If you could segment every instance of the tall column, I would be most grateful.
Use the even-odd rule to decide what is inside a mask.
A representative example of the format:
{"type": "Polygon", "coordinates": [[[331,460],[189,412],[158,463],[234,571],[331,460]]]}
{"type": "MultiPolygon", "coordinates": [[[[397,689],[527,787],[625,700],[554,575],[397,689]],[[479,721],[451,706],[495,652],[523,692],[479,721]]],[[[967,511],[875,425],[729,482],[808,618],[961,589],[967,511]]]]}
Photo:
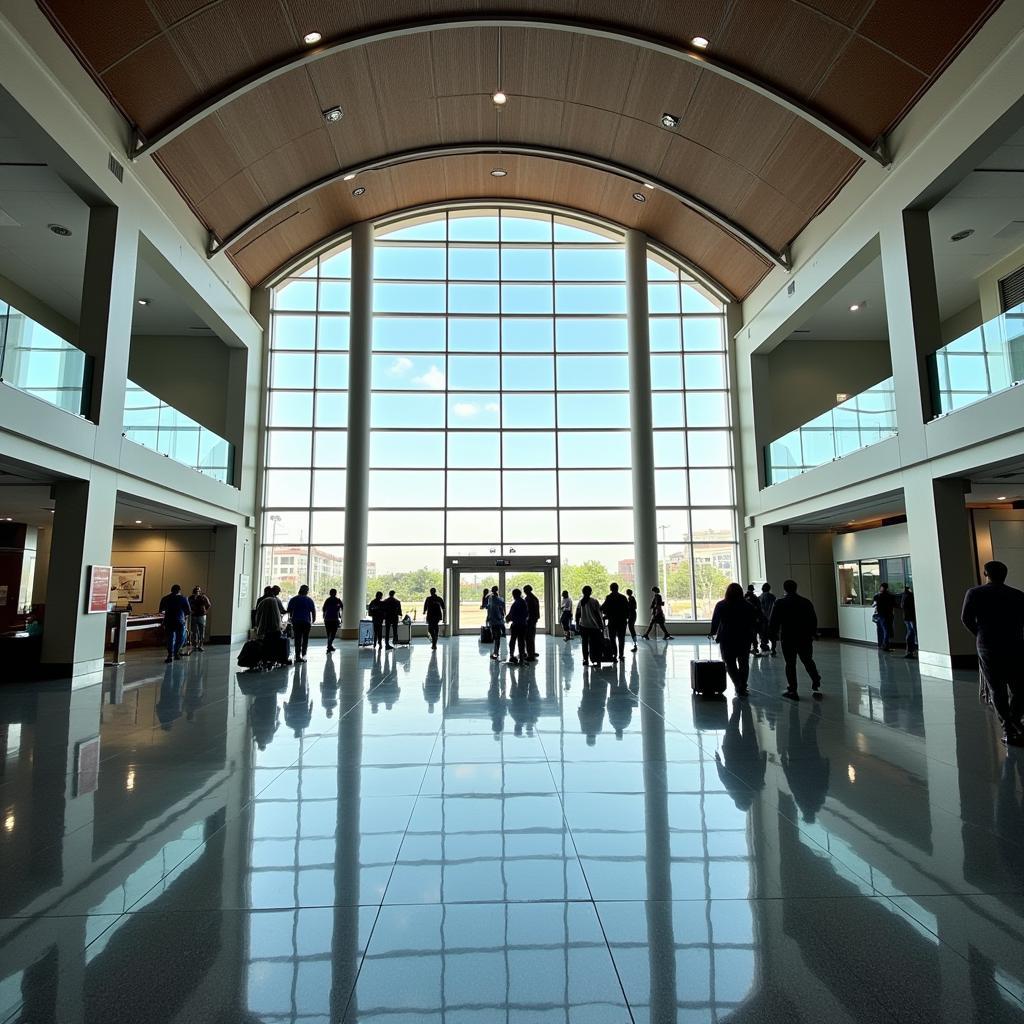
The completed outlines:
{"type": "Polygon", "coordinates": [[[642,614],[649,602],[650,589],[658,582],[658,560],[651,383],[647,262],[647,236],[642,232],[631,229],[626,232],[626,261],[629,379],[630,399],[635,575],[635,591],[642,614]]]}
{"type": "Polygon", "coordinates": [[[367,527],[368,522],[370,404],[372,326],[373,226],[367,221],[353,227],[352,237],[349,381],[343,595],[345,610],[342,638],[353,639],[358,637],[358,622],[365,608],[367,527]]]}
{"type": "Polygon", "coordinates": [[[208,643],[223,644],[244,641],[250,626],[250,610],[256,599],[254,589],[258,581],[253,579],[254,543],[253,531],[246,526],[219,524],[214,529],[214,547],[207,590],[213,603],[208,622],[208,643]],[[248,591],[245,595],[239,590],[242,576],[248,577],[248,591]]]}

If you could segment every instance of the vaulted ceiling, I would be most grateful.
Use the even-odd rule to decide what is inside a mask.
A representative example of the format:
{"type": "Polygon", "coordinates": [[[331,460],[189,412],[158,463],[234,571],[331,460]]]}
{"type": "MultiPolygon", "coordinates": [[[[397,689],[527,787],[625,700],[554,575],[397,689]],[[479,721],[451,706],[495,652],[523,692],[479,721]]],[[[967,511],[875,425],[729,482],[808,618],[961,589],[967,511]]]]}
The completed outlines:
{"type": "Polygon", "coordinates": [[[541,201],[590,212],[646,231],[742,299],[866,159],[885,161],[884,137],[992,12],[999,0],[529,0],[187,0],[39,0],[41,6],[137,133],[136,158],[156,160],[248,281],[255,284],[321,240],[357,221],[432,202],[486,198],[541,201]],[[322,113],[338,105],[345,115],[331,124],[322,113]],[[662,127],[662,113],[679,116],[678,128],[662,127]],[[491,101],[498,87],[509,96],[503,109],[491,101]],[[698,35],[710,41],[706,51],[691,44],[698,35]],[[310,31],[323,36],[316,45],[303,42],[310,31]]]}

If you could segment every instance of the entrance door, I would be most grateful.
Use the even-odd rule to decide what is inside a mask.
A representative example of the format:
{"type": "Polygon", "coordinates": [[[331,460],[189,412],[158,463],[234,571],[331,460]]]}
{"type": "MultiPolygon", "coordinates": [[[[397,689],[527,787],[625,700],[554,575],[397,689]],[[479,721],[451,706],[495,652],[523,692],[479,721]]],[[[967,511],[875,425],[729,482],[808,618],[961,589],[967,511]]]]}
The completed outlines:
{"type": "Polygon", "coordinates": [[[558,583],[558,557],[531,557],[523,556],[505,559],[461,557],[446,558],[447,592],[455,598],[448,603],[451,609],[450,624],[452,634],[476,634],[487,618],[481,606],[484,592],[495,586],[507,603],[511,604],[511,590],[530,584],[541,605],[541,614],[537,632],[548,633],[553,630],[555,609],[558,602],[553,600],[558,583]]]}

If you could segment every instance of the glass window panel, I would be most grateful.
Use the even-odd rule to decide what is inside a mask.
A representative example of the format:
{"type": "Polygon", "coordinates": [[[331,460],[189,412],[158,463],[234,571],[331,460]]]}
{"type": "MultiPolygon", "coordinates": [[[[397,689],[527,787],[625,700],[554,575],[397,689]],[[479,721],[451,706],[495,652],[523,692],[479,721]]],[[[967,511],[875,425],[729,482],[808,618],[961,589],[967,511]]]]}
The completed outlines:
{"type": "Polygon", "coordinates": [[[309,510],[291,511],[274,509],[264,513],[262,525],[262,540],[271,545],[288,544],[304,544],[309,540],[310,516],[309,510]]]}
{"type": "Polygon", "coordinates": [[[322,350],[345,350],[349,348],[350,330],[350,321],[348,316],[342,315],[322,315],[319,319],[319,329],[317,339],[318,348],[322,350]]]}
{"type": "Polygon", "coordinates": [[[288,352],[275,352],[271,357],[272,366],[270,384],[271,388],[294,388],[301,389],[313,387],[314,358],[312,354],[288,352]]]}
{"type": "Polygon", "coordinates": [[[545,284],[532,285],[528,284],[502,284],[501,289],[502,313],[507,314],[543,314],[552,312],[552,288],[545,284]]]}
{"type": "Polygon", "coordinates": [[[498,508],[501,504],[501,475],[497,470],[489,471],[467,471],[449,470],[447,474],[447,502],[450,507],[498,508]]]}
{"type": "Polygon", "coordinates": [[[332,468],[345,466],[347,458],[347,431],[341,430],[317,430],[314,435],[313,454],[313,465],[319,468],[332,468]]]}
{"type": "Polygon", "coordinates": [[[692,509],[691,514],[691,520],[694,540],[698,541],[719,540],[735,540],[735,512],[731,509],[692,509]]]}
{"type": "Polygon", "coordinates": [[[487,433],[479,433],[466,431],[451,433],[448,438],[448,466],[459,468],[486,468],[497,467],[500,462],[499,434],[493,432],[487,433]]]}
{"type": "Polygon", "coordinates": [[[443,390],[445,386],[444,356],[390,355],[372,355],[371,387],[376,390],[443,390]]]}
{"type": "Polygon", "coordinates": [[[319,293],[320,310],[336,312],[346,311],[350,310],[350,285],[348,281],[328,281],[320,280],[319,293]]]}
{"type": "Polygon", "coordinates": [[[608,592],[608,582],[618,580],[623,587],[632,585],[635,562],[633,544],[606,545],[598,544],[561,544],[559,553],[561,564],[560,573],[561,587],[569,591],[575,601],[579,596],[583,585],[590,585],[601,598],[608,592]]]}
{"type": "Polygon", "coordinates": [[[312,426],[313,416],[313,393],[291,392],[272,392],[269,399],[268,426],[277,427],[312,426]]]}
{"type": "Polygon", "coordinates": [[[273,309],[278,310],[303,311],[312,311],[316,310],[317,292],[317,280],[301,279],[288,281],[274,289],[273,296],[273,309]]]}
{"type": "Polygon", "coordinates": [[[279,585],[285,594],[294,594],[300,585],[306,582],[308,563],[308,549],[304,546],[286,546],[263,547],[261,580],[265,586],[279,585]]]}
{"type": "Polygon", "coordinates": [[[629,432],[584,432],[560,431],[558,437],[559,455],[560,465],[568,468],[583,467],[600,468],[626,467],[631,464],[629,432]]]}
{"type": "Polygon", "coordinates": [[[560,513],[561,527],[561,535],[579,542],[623,542],[631,540],[633,536],[633,515],[631,509],[618,509],[583,508],[564,510],[560,513]]]}
{"type": "Polygon", "coordinates": [[[555,309],[560,314],[626,314],[626,294],[624,285],[614,284],[557,284],[555,290],[555,309]]]}
{"type": "Polygon", "coordinates": [[[551,394],[505,394],[502,400],[503,413],[502,424],[504,428],[555,428],[555,396],[551,394]]]}
{"type": "Polygon", "coordinates": [[[447,511],[447,536],[449,545],[480,544],[500,546],[500,516],[497,512],[483,511],[447,511]]]}
{"type": "Polygon", "coordinates": [[[448,232],[450,241],[498,241],[498,213],[479,214],[454,211],[448,217],[448,232]]]}
{"type": "Polygon", "coordinates": [[[386,544],[401,538],[403,543],[418,544],[443,544],[445,513],[441,510],[430,510],[419,509],[396,511],[376,511],[368,518],[368,544],[386,544]]]}
{"type": "Polygon", "coordinates": [[[684,317],[683,322],[684,346],[687,351],[713,350],[721,352],[725,348],[724,325],[724,319],[720,317],[684,317]]]}
{"type": "Polygon", "coordinates": [[[445,485],[444,471],[426,470],[370,470],[369,504],[370,508],[426,508],[443,506],[445,485]]]}
{"type": "Polygon", "coordinates": [[[497,248],[469,247],[453,247],[449,254],[449,277],[454,280],[477,280],[496,281],[499,277],[499,253],[497,248]]]}
{"type": "Polygon", "coordinates": [[[272,430],[268,432],[267,457],[267,468],[297,467],[308,468],[310,463],[312,436],[311,431],[288,431],[272,430]]]}
{"type": "Polygon", "coordinates": [[[510,390],[526,390],[549,391],[554,389],[554,359],[550,356],[502,356],[503,388],[510,390]]]}
{"type": "Polygon", "coordinates": [[[704,288],[693,282],[682,284],[683,313],[720,313],[722,309],[722,303],[716,299],[704,288]]]}
{"type": "Polygon", "coordinates": [[[604,355],[587,358],[569,355],[563,356],[557,357],[558,390],[582,391],[629,390],[628,357],[615,355],[604,355]]]}
{"type": "Polygon", "coordinates": [[[696,618],[707,620],[711,618],[716,603],[723,598],[725,589],[738,576],[738,565],[735,544],[706,545],[698,544],[693,546],[694,572],[694,587],[696,594],[696,618]]]}
{"type": "Polygon", "coordinates": [[[691,469],[689,474],[690,484],[690,502],[695,505],[731,505],[734,501],[732,481],[733,471],[728,469],[691,469]]]}
{"type": "Polygon", "coordinates": [[[679,279],[679,270],[673,265],[661,257],[649,255],[647,261],[647,273],[648,281],[653,281],[668,280],[675,281],[679,279]]]}
{"type": "Polygon", "coordinates": [[[503,466],[511,468],[555,468],[555,434],[548,432],[523,432],[521,433],[507,433],[502,435],[503,451],[503,466]]]}
{"type": "Polygon", "coordinates": [[[443,351],[445,347],[445,319],[440,317],[397,317],[375,316],[373,320],[373,349],[378,350],[419,351],[443,351]]]}
{"type": "Polygon", "coordinates": [[[315,348],[317,322],[315,316],[275,315],[273,321],[272,341],[274,349],[311,349],[315,348]]]}
{"type": "Polygon", "coordinates": [[[346,242],[344,247],[320,258],[319,265],[319,273],[321,277],[351,278],[351,246],[346,242]]]}
{"type": "Polygon", "coordinates": [[[541,213],[501,211],[501,237],[503,242],[550,242],[552,238],[552,218],[550,214],[541,213]]]}
{"type": "Polygon", "coordinates": [[[334,546],[315,546],[310,548],[309,581],[312,595],[319,605],[328,595],[331,588],[336,589],[340,595],[343,591],[342,576],[344,560],[342,547],[340,543],[334,546]]]}
{"type": "Polygon", "coordinates": [[[493,394],[467,394],[463,395],[448,395],[448,429],[475,429],[498,426],[500,408],[497,396],[493,394]]]}
{"type": "MultiPolygon", "coordinates": [[[[578,507],[591,508],[595,503],[593,490],[594,474],[592,470],[563,470],[559,470],[559,488],[558,499],[561,507],[578,507]]],[[[614,506],[631,507],[633,502],[632,474],[629,469],[614,470],[608,469],[602,471],[601,482],[604,506],[614,506]]]]}
{"type": "Polygon", "coordinates": [[[659,283],[648,284],[649,313],[657,314],[680,313],[680,287],[678,283],[659,283]]]}
{"type": "Polygon", "coordinates": [[[423,604],[431,586],[443,592],[443,548],[439,546],[416,545],[396,546],[375,545],[367,547],[367,601],[379,590],[386,594],[393,589],[403,605],[403,612],[422,617],[423,604]]]}
{"type": "Polygon", "coordinates": [[[502,347],[505,352],[518,352],[541,351],[549,352],[553,349],[554,321],[550,318],[505,318],[502,322],[502,347]]]}
{"type": "Polygon", "coordinates": [[[445,435],[440,432],[424,432],[386,431],[372,430],[370,434],[370,467],[377,468],[418,467],[444,467],[445,435]]]}
{"type": "Polygon", "coordinates": [[[463,314],[474,313],[495,314],[499,312],[499,286],[487,284],[453,284],[448,287],[449,309],[451,313],[463,314]]]}
{"type": "Polygon", "coordinates": [[[338,392],[327,392],[316,395],[316,426],[343,428],[347,426],[348,412],[348,397],[346,393],[338,392]]]}
{"type": "Polygon", "coordinates": [[[681,347],[681,336],[680,319],[673,317],[667,318],[651,318],[649,322],[649,330],[650,346],[652,351],[679,351],[681,347]]]}
{"type": "Polygon", "coordinates": [[[519,543],[550,544],[553,551],[556,547],[558,538],[558,514],[555,509],[541,510],[523,508],[521,509],[503,512],[503,540],[505,545],[519,543]]]}
{"type": "MultiPolygon", "coordinates": [[[[332,510],[312,511],[311,516],[310,539],[313,545],[322,544],[341,544],[344,540],[344,527],[345,515],[344,510],[332,510]]],[[[316,548],[310,553],[315,563],[317,555],[316,548]]],[[[337,574],[340,576],[340,566],[337,574]]]]}
{"type": "Polygon", "coordinates": [[[577,427],[584,428],[628,428],[630,423],[629,394],[607,394],[582,393],[578,394],[558,394],[558,423],[560,429],[577,427]]]}
{"type": "Polygon", "coordinates": [[[670,561],[666,545],[676,544],[690,539],[690,527],[689,512],[685,509],[672,509],[658,508],[656,517],[659,542],[659,559],[663,561],[670,561]]]}
{"type": "Polygon", "coordinates": [[[687,424],[692,427],[728,427],[730,423],[730,412],[728,396],[728,392],[700,392],[686,394],[686,416],[687,424]]]}
{"type": "Polygon", "coordinates": [[[875,559],[861,560],[862,599],[863,605],[870,605],[874,596],[878,591],[881,580],[881,568],[879,560],[875,559]]]}
{"type": "Polygon", "coordinates": [[[386,225],[378,229],[375,238],[390,241],[414,241],[418,240],[429,241],[443,241],[446,237],[447,217],[443,214],[428,214],[415,218],[410,221],[403,221],[396,225],[386,225]]]}
{"type": "Polygon", "coordinates": [[[681,431],[655,430],[653,436],[655,467],[665,467],[686,466],[685,434],[681,431]]]}
{"type": "Polygon", "coordinates": [[[503,280],[529,280],[552,281],[552,253],[550,248],[503,248],[501,255],[501,272],[503,280]]]}
{"type": "Polygon", "coordinates": [[[345,507],[346,475],[344,470],[318,469],[313,472],[313,486],[312,503],[315,508],[345,507]]]}
{"type": "Polygon", "coordinates": [[[590,318],[571,318],[556,320],[556,346],[559,352],[626,352],[628,345],[628,330],[625,318],[594,319],[590,318]]]}
{"type": "Polygon", "coordinates": [[[862,604],[862,596],[860,576],[860,564],[856,562],[844,562],[838,564],[837,568],[839,581],[838,590],[840,603],[845,606],[854,606],[862,604]]]}
{"type": "Polygon", "coordinates": [[[448,359],[449,377],[449,389],[454,390],[466,390],[470,391],[489,390],[497,391],[499,387],[499,357],[493,356],[452,355],[448,359]]]}
{"type": "Polygon", "coordinates": [[[381,245],[374,248],[374,274],[377,279],[416,280],[443,280],[446,276],[446,251],[444,246],[399,246],[381,245]]]}
{"type": "Polygon", "coordinates": [[[266,474],[266,488],[263,502],[269,507],[309,507],[310,475],[309,470],[289,470],[268,470],[266,474]]]}
{"type": "Polygon", "coordinates": [[[396,427],[400,428],[443,427],[445,422],[445,400],[443,395],[427,394],[398,394],[376,393],[371,396],[371,427],[396,427]]]}
{"type": "Polygon", "coordinates": [[[592,249],[560,248],[555,251],[555,266],[557,279],[561,281],[625,281],[625,250],[620,247],[606,246],[592,249]]]}
{"type": "Polygon", "coordinates": [[[376,313],[397,312],[414,312],[441,313],[445,312],[445,286],[441,284],[409,283],[385,283],[375,282],[373,292],[373,308],[376,313]]]}
{"type": "Polygon", "coordinates": [[[681,469],[655,469],[655,493],[657,505],[674,506],[672,505],[683,506],[688,504],[686,471],[681,469]]]}
{"type": "Polygon", "coordinates": [[[682,387],[682,366],[680,357],[674,354],[670,355],[653,354],[650,358],[652,389],[679,391],[682,387]]]}
{"type": "Polygon", "coordinates": [[[500,347],[500,321],[496,318],[475,317],[471,318],[459,318],[451,317],[448,322],[448,346],[450,351],[478,351],[497,352],[500,347]]]}
{"type": "Polygon", "coordinates": [[[725,389],[727,385],[725,358],[721,355],[701,354],[684,354],[683,360],[684,364],[685,383],[686,389],[725,389]]]}
{"type": "Polygon", "coordinates": [[[503,506],[509,507],[554,508],[557,504],[556,475],[554,471],[513,471],[504,472],[503,506]]]}
{"type": "Polygon", "coordinates": [[[689,461],[691,466],[715,466],[722,467],[732,465],[730,435],[728,431],[688,431],[689,461]]]}
{"type": "Polygon", "coordinates": [[[652,418],[654,427],[682,427],[684,423],[682,396],[677,392],[652,392],[652,418]]]}
{"type": "Polygon", "coordinates": [[[317,361],[317,387],[323,389],[345,389],[348,385],[348,354],[318,354],[317,361]]]}

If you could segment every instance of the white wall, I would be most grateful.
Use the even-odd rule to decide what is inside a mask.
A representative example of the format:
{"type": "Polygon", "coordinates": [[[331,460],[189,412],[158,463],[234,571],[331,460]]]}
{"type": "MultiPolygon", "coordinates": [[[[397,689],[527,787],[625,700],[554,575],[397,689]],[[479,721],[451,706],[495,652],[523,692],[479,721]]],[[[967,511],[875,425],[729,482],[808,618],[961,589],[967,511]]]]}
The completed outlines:
{"type": "Polygon", "coordinates": [[[983,580],[982,568],[985,562],[995,560],[1004,562],[1009,568],[1008,584],[1024,590],[1024,509],[1002,509],[973,509],[972,514],[975,535],[979,583],[983,580]]]}
{"type": "MultiPolygon", "coordinates": [[[[145,530],[115,529],[112,542],[111,564],[116,567],[144,566],[146,570],[144,597],[142,602],[133,606],[133,612],[144,614],[156,613],[161,597],[168,593],[173,584],[178,583],[187,595],[196,584],[208,589],[211,573],[214,545],[214,533],[212,529],[187,529],[145,530]]],[[[211,593],[211,600],[216,604],[218,595],[211,593]]],[[[227,602],[231,602],[231,595],[227,595],[227,602]]],[[[214,607],[211,618],[217,613],[214,607]]]]}

